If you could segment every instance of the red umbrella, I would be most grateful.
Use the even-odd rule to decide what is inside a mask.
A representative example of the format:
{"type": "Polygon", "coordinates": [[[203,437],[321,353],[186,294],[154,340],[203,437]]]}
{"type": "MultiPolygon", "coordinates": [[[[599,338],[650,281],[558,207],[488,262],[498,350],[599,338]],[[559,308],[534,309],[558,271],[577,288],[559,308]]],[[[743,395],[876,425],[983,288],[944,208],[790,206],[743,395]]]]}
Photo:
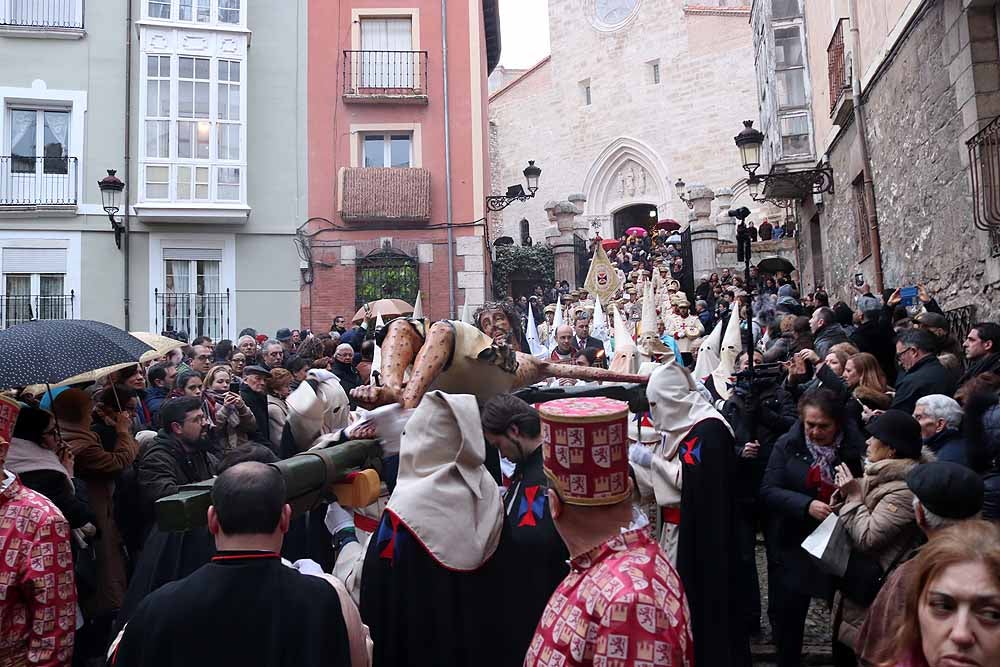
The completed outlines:
{"type": "Polygon", "coordinates": [[[645,237],[648,233],[646,229],[642,227],[631,227],[626,230],[626,234],[629,235],[635,234],[641,237],[645,237]]]}
{"type": "Polygon", "coordinates": [[[680,229],[681,225],[675,220],[671,219],[660,220],[656,225],[656,229],[663,229],[669,232],[675,231],[680,229]]]}
{"type": "Polygon", "coordinates": [[[620,241],[613,239],[606,239],[601,242],[602,247],[607,250],[617,249],[620,245],[620,241]]]}

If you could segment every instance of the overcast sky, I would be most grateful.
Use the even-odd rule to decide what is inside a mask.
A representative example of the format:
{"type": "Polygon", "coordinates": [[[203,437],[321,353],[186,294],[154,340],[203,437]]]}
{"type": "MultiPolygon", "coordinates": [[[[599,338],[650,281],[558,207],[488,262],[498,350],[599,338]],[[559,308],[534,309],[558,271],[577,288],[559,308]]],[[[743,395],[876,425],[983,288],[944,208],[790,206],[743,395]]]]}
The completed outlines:
{"type": "Polygon", "coordinates": [[[549,54],[548,9],[548,0],[499,0],[502,48],[500,64],[509,68],[526,68],[532,66],[549,54]]]}

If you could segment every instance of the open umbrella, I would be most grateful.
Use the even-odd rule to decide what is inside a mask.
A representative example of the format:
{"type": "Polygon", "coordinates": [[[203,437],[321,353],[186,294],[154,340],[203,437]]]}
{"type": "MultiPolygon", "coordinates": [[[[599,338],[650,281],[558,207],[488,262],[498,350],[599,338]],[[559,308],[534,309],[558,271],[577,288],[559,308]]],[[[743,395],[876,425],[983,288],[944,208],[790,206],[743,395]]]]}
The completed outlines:
{"type": "Polygon", "coordinates": [[[646,229],[642,227],[631,227],[626,230],[626,234],[629,235],[635,234],[641,237],[645,237],[648,233],[646,229]]]}
{"type": "Polygon", "coordinates": [[[794,265],[787,259],[780,257],[771,257],[760,261],[757,265],[758,270],[762,273],[775,274],[779,272],[789,274],[795,270],[794,265]]]}
{"type": "Polygon", "coordinates": [[[662,229],[668,232],[679,230],[681,226],[676,220],[670,219],[661,220],[655,225],[656,229],[662,229]]]}
{"type": "Polygon", "coordinates": [[[143,354],[150,351],[150,346],[124,331],[106,323],[88,320],[38,320],[17,325],[0,332],[0,387],[18,387],[33,384],[56,384],[70,377],[98,369],[119,364],[137,363],[143,354]]]}
{"type": "Polygon", "coordinates": [[[144,363],[165,355],[172,350],[184,347],[185,343],[172,338],[148,332],[135,331],[130,334],[150,346],[153,349],[143,354],[140,361],[144,363]]]}
{"type": "Polygon", "coordinates": [[[601,244],[604,249],[607,250],[617,249],[620,245],[620,241],[613,239],[605,239],[607,240],[602,240],[601,244]]]}
{"type": "MultiPolygon", "coordinates": [[[[382,315],[383,320],[387,321],[405,315],[411,315],[414,311],[413,306],[402,300],[398,299],[381,299],[369,303],[372,316],[382,315]]],[[[353,323],[360,323],[364,321],[365,317],[365,310],[363,307],[358,310],[353,319],[353,323]]]]}

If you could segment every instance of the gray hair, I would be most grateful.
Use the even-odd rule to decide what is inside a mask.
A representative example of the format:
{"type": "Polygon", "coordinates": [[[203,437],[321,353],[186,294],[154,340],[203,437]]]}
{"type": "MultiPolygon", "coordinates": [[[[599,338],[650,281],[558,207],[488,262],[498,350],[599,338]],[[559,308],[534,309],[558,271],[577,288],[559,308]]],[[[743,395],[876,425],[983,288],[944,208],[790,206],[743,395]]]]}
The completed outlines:
{"type": "Polygon", "coordinates": [[[932,394],[923,397],[917,400],[915,406],[924,408],[926,414],[934,419],[943,419],[948,427],[953,428],[958,428],[961,424],[963,416],[963,411],[959,404],[953,398],[940,394],[932,394]]]}
{"type": "Polygon", "coordinates": [[[341,337],[340,333],[335,331],[331,331],[329,335],[331,340],[336,343],[340,342],[341,337]]]}
{"type": "Polygon", "coordinates": [[[958,523],[962,520],[950,519],[939,516],[926,508],[915,495],[912,502],[915,515],[919,506],[924,518],[924,528],[926,532],[934,532],[958,523]]]}
{"type": "Polygon", "coordinates": [[[585,311],[579,311],[576,315],[573,322],[584,321],[590,322],[590,314],[585,311]]]}
{"type": "Polygon", "coordinates": [[[239,337],[237,343],[238,348],[245,340],[249,340],[256,345],[256,339],[252,336],[248,335],[244,335],[239,337]]]}
{"type": "Polygon", "coordinates": [[[350,351],[353,356],[354,351],[353,347],[349,344],[345,343],[340,343],[337,347],[334,354],[339,354],[340,352],[345,350],[350,351]]]}
{"type": "Polygon", "coordinates": [[[284,348],[284,345],[279,341],[275,339],[268,339],[263,343],[262,343],[260,347],[261,351],[266,352],[268,348],[275,345],[284,348]]]}

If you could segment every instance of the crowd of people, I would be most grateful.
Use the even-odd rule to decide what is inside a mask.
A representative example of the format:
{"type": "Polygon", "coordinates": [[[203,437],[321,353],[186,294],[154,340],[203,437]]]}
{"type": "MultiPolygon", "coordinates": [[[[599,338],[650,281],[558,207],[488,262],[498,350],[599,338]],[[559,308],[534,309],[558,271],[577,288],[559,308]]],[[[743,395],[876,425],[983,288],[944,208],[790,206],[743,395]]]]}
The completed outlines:
{"type": "Polygon", "coordinates": [[[899,289],[878,296],[859,284],[850,303],[834,302],[821,290],[801,298],[792,276],[722,272],[699,279],[694,312],[672,271],[669,243],[627,241],[619,296],[600,306],[586,290],[537,289],[533,298],[484,305],[465,322],[399,317],[377,331],[371,317],[350,327],[340,316],[324,334],[280,328],[273,338],[245,329],[235,341],[198,337],[155,359],[70,388],[12,387],[0,406],[0,416],[17,413],[0,451],[0,665],[336,664],[341,665],[748,665],[766,615],[779,666],[801,665],[806,612],[816,599],[831,607],[834,664],[903,667],[1000,665],[1000,325],[984,321],[957,332],[922,285],[911,303],[899,289]],[[287,504],[288,482],[271,464],[308,450],[375,436],[383,444],[376,501],[331,497],[304,514],[287,504]],[[206,527],[172,534],[157,525],[156,501],[213,478],[206,527]],[[840,559],[804,548],[826,529],[840,536],[840,559]],[[766,559],[766,607],[756,566],[761,539],[766,559]]]}

